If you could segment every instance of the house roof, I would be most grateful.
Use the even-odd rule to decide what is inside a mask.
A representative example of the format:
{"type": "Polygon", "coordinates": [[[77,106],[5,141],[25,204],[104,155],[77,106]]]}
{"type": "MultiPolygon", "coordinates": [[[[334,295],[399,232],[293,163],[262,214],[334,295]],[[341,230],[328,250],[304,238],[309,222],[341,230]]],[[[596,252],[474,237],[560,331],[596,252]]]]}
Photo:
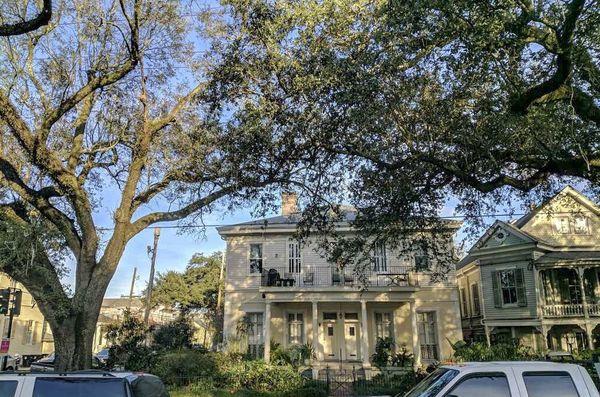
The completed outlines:
{"type": "Polygon", "coordinates": [[[544,263],[567,262],[600,262],[600,251],[554,251],[545,254],[536,260],[536,263],[544,263]]]}
{"type": "MultiPolygon", "coordinates": [[[[526,242],[537,244],[541,243],[549,247],[554,246],[550,242],[529,233],[522,229],[535,215],[539,213],[552,201],[558,197],[568,195],[597,215],[600,215],[600,207],[571,186],[567,186],[558,193],[552,197],[546,200],[536,208],[514,222],[504,222],[497,219],[477,241],[471,248],[466,256],[457,263],[457,270],[460,269],[473,262],[476,258],[475,252],[481,248],[484,244],[496,231],[500,227],[518,236],[526,242]]],[[[550,261],[555,260],[586,260],[590,259],[590,255],[600,254],[591,251],[559,252],[552,252],[543,256],[537,261],[544,260],[550,261]]]]}
{"type": "Polygon", "coordinates": [[[568,185],[555,195],[548,199],[531,211],[514,222],[514,225],[519,228],[521,228],[526,224],[536,215],[542,211],[550,202],[554,200],[558,197],[568,195],[572,197],[581,204],[588,209],[597,215],[600,215],[600,207],[576,189],[568,185]]]}
{"type": "MultiPolygon", "coordinates": [[[[221,235],[247,231],[258,230],[264,231],[268,229],[272,231],[295,229],[301,218],[301,214],[292,214],[290,215],[282,215],[254,220],[230,225],[222,226],[216,228],[221,235]]],[[[342,211],[341,220],[337,222],[339,227],[350,227],[357,217],[357,211],[352,208],[348,207],[342,211]]],[[[445,225],[450,229],[458,229],[463,222],[451,220],[442,220],[445,225]]]]}

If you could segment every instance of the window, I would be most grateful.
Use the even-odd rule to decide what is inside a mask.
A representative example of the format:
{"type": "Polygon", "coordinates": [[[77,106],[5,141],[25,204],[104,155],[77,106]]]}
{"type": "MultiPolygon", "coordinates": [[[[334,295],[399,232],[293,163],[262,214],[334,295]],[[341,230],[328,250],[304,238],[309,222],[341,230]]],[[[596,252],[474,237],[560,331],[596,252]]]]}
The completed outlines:
{"type": "Polygon", "coordinates": [[[445,396],[464,397],[479,397],[483,396],[490,397],[511,397],[508,381],[505,374],[501,373],[477,373],[479,374],[468,375],[461,379],[458,384],[451,389],[445,396]]]}
{"type": "Polygon", "coordinates": [[[107,396],[116,397],[128,397],[126,382],[128,382],[123,378],[98,377],[94,378],[74,377],[39,377],[35,379],[35,384],[32,397],[55,397],[72,396],[103,397],[107,396]]]}
{"type": "Polygon", "coordinates": [[[415,260],[415,270],[421,272],[430,270],[430,263],[429,258],[427,254],[427,247],[422,243],[417,245],[414,256],[415,260]]]}
{"type": "Polygon", "coordinates": [[[24,329],[23,342],[24,344],[28,344],[30,345],[34,343],[34,338],[35,322],[32,320],[28,320],[24,329]]]}
{"type": "Polygon", "coordinates": [[[515,269],[510,269],[495,271],[491,272],[494,301],[494,306],[499,308],[506,307],[520,306],[523,307],[527,306],[526,287],[525,289],[524,271],[520,268],[513,268],[515,269]]]}
{"type": "Polygon", "coordinates": [[[589,229],[588,220],[586,217],[582,216],[575,216],[573,219],[573,233],[576,234],[589,234],[589,229]]]}
{"type": "Polygon", "coordinates": [[[15,394],[18,385],[18,381],[0,381],[0,397],[13,397],[15,394]]]}
{"type": "Polygon", "coordinates": [[[515,274],[514,270],[507,270],[499,272],[500,282],[502,301],[503,305],[517,304],[517,291],[515,278],[515,274]]]}
{"type": "Polygon", "coordinates": [[[471,295],[472,303],[473,315],[478,317],[481,313],[481,309],[478,283],[477,285],[476,283],[471,285],[471,295]]]}
{"type": "Polygon", "coordinates": [[[431,397],[435,396],[460,373],[458,372],[460,371],[443,368],[438,368],[428,376],[406,395],[405,397],[431,397]]]}
{"type": "Polygon", "coordinates": [[[347,312],[344,314],[344,318],[347,320],[358,320],[358,313],[354,312],[347,312]]]}
{"type": "Polygon", "coordinates": [[[468,309],[468,304],[466,292],[465,288],[460,288],[459,290],[461,306],[460,306],[462,317],[465,318],[469,316],[468,309]]]}
{"type": "Polygon", "coordinates": [[[288,313],[288,344],[304,344],[304,330],[303,313],[288,313]]]}
{"type": "Polygon", "coordinates": [[[262,273],[263,261],[263,250],[262,244],[250,244],[250,255],[249,257],[250,273],[262,273]]]}
{"type": "Polygon", "coordinates": [[[375,313],[376,331],[376,338],[382,338],[393,337],[394,333],[393,332],[393,318],[392,313],[388,312],[384,312],[382,313],[375,313]]]}
{"type": "Polygon", "coordinates": [[[264,347],[263,324],[263,313],[246,313],[246,319],[248,323],[248,354],[252,357],[258,358],[263,356],[263,351],[264,347]]]}
{"type": "Polygon", "coordinates": [[[324,312],[323,315],[323,320],[336,320],[337,318],[337,313],[335,312],[324,312]]]}
{"type": "Polygon", "coordinates": [[[436,323],[435,312],[418,312],[417,315],[418,322],[419,340],[421,351],[421,357],[425,360],[438,360],[438,353],[436,323]]]}
{"type": "Polygon", "coordinates": [[[559,234],[569,234],[570,232],[569,218],[567,217],[559,217],[554,219],[556,220],[554,221],[555,225],[556,232],[559,234]]]}
{"type": "Polygon", "coordinates": [[[288,271],[291,273],[301,273],[301,255],[300,246],[299,242],[295,241],[290,241],[288,244],[288,271]]]}
{"type": "Polygon", "coordinates": [[[379,242],[375,244],[373,252],[373,270],[377,272],[383,272],[387,271],[386,246],[384,242],[379,242]]]}
{"type": "Polygon", "coordinates": [[[523,372],[523,378],[527,391],[528,397],[578,397],[578,393],[571,377],[567,372],[523,372]]]}

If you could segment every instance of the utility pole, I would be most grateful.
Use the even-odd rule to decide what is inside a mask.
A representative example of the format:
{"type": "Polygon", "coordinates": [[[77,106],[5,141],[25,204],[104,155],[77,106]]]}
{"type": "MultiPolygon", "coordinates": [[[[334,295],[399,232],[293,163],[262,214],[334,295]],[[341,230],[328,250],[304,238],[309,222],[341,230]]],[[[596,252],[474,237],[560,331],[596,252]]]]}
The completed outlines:
{"type": "MultiPolygon", "coordinates": [[[[212,350],[216,351],[218,343],[222,342],[223,336],[223,315],[222,306],[223,294],[224,284],[223,286],[225,267],[226,255],[224,250],[222,254],[219,281],[217,301],[216,316],[216,325],[215,334],[213,338],[212,350]]],[[[206,328],[205,333],[206,335],[207,330],[206,328]]]]}
{"type": "Polygon", "coordinates": [[[151,296],[152,292],[154,279],[157,250],[158,241],[160,236],[160,229],[155,227],[154,232],[154,239],[153,248],[149,249],[152,254],[150,274],[149,279],[146,296],[146,305],[144,318],[144,322],[147,327],[149,324],[149,320],[151,300],[151,296]]]}
{"type": "Polygon", "coordinates": [[[136,277],[137,271],[137,267],[134,267],[133,275],[130,289],[129,300],[129,309],[131,309],[132,302],[135,284],[136,277]]]}

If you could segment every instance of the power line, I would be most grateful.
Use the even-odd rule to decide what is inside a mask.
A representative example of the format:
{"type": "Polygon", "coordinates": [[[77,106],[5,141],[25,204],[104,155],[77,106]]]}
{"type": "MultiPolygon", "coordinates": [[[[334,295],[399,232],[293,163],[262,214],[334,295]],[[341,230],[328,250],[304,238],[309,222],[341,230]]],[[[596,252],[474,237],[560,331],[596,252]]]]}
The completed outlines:
{"type": "MultiPolygon", "coordinates": [[[[263,225],[258,220],[236,223],[228,223],[200,224],[178,225],[149,226],[143,229],[188,229],[211,228],[240,225],[263,225]],[[255,223],[248,223],[253,222],[255,223]]],[[[524,216],[529,213],[491,213],[489,214],[482,214],[470,216],[466,215],[458,215],[438,216],[437,219],[446,220],[453,220],[471,218],[502,218],[519,216],[524,216]]],[[[572,212],[552,212],[553,215],[570,214],[591,213],[594,211],[576,211],[572,212]]],[[[114,227],[98,227],[97,230],[102,231],[107,231],[114,230],[114,227]]],[[[295,222],[288,222],[284,224],[292,225],[297,223],[295,222]]]]}

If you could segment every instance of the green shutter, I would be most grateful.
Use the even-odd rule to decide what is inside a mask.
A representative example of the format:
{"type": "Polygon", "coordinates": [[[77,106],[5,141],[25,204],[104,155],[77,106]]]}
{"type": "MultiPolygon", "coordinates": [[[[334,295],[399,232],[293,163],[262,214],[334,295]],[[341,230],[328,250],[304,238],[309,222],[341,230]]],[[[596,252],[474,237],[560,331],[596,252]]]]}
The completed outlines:
{"type": "Polygon", "coordinates": [[[523,269],[517,268],[519,269],[515,269],[515,279],[517,291],[517,295],[518,305],[522,307],[527,306],[526,292],[524,278],[523,269]]]}
{"type": "Polygon", "coordinates": [[[501,300],[499,282],[498,272],[496,271],[492,271],[491,276],[492,280],[493,292],[494,301],[494,305],[497,309],[502,307],[501,300]]]}

